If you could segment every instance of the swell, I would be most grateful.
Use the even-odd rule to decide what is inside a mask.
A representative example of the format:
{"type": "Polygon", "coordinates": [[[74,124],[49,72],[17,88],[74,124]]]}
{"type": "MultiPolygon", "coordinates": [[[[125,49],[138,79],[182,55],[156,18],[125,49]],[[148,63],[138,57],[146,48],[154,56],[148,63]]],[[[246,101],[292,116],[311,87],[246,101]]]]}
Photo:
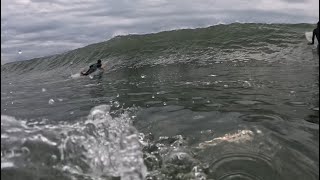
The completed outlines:
{"type": "Polygon", "coordinates": [[[37,58],[26,61],[15,62],[6,64],[0,67],[3,74],[25,75],[29,73],[40,72],[63,72],[68,68],[72,70],[77,70],[84,67],[98,59],[103,59],[111,69],[116,69],[124,67],[136,67],[149,65],[198,62],[206,64],[209,61],[242,59],[247,60],[260,60],[264,56],[280,53],[285,49],[289,49],[286,53],[304,41],[304,32],[313,30],[314,25],[308,24],[243,24],[235,23],[227,25],[218,25],[205,28],[176,30],[144,35],[137,35],[117,36],[107,41],[91,45],[61,54],[47,57],[37,58]]]}

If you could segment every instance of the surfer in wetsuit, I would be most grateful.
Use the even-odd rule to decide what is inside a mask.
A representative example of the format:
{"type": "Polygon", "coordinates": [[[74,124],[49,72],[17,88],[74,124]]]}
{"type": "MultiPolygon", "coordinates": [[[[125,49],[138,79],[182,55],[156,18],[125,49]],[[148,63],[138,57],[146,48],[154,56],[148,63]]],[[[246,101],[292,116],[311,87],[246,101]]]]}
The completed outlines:
{"type": "Polygon", "coordinates": [[[318,20],[317,27],[317,28],[313,30],[312,41],[310,44],[310,45],[313,44],[314,44],[314,39],[315,35],[319,43],[319,22],[318,20]]]}
{"type": "MultiPolygon", "coordinates": [[[[313,45],[314,43],[314,41],[315,35],[319,43],[319,22],[318,20],[317,27],[317,28],[313,30],[312,41],[313,42],[309,43],[309,45],[313,45]]],[[[317,50],[318,48],[318,54],[319,52],[319,45],[318,43],[317,50]]]]}
{"type": "Polygon", "coordinates": [[[83,73],[85,72],[81,72],[81,75],[86,76],[94,72],[98,69],[103,69],[102,66],[102,64],[100,58],[97,62],[97,63],[90,65],[90,66],[87,72],[83,73]]]}

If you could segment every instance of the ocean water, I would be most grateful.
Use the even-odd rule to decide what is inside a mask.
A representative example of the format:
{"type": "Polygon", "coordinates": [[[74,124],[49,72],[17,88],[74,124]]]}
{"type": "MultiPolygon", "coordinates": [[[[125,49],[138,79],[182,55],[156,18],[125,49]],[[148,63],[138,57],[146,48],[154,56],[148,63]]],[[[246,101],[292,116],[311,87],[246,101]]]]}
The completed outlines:
{"type": "Polygon", "coordinates": [[[308,46],[304,34],[313,29],[315,25],[303,24],[240,24],[239,23],[191,30],[180,30],[144,35],[119,36],[105,42],[95,44],[59,55],[1,65],[1,178],[8,179],[41,180],[45,179],[88,180],[94,179],[121,180],[265,180],[314,180],[319,178],[319,56],[313,46],[308,46]],[[106,66],[106,72],[88,77],[80,77],[78,73],[100,58],[106,66]]]}

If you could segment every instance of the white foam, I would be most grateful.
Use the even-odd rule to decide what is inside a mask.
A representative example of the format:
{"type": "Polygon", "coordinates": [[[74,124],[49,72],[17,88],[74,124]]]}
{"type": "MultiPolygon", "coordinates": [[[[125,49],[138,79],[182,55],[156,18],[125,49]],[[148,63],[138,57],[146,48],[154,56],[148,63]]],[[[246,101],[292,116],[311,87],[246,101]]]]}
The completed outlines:
{"type": "Polygon", "coordinates": [[[73,74],[72,73],[71,78],[76,79],[81,77],[80,73],[75,73],[77,74],[73,74]]]}
{"type": "Polygon", "coordinates": [[[14,167],[14,163],[12,162],[1,162],[1,169],[11,168],[14,167]]]}
{"type": "Polygon", "coordinates": [[[204,148],[208,146],[215,146],[223,142],[234,143],[243,143],[254,140],[253,139],[253,137],[254,133],[250,130],[239,130],[235,133],[231,134],[226,134],[223,136],[215,138],[211,140],[200,143],[198,147],[200,148],[204,148]]]}

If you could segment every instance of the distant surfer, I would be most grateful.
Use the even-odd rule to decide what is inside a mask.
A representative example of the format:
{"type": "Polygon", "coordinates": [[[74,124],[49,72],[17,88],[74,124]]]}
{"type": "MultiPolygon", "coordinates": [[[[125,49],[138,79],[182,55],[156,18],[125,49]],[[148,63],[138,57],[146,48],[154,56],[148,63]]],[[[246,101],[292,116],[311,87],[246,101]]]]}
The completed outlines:
{"type": "Polygon", "coordinates": [[[86,71],[88,72],[83,73],[85,72],[81,72],[82,77],[83,76],[86,76],[94,72],[99,69],[102,70],[103,70],[101,61],[100,58],[97,62],[97,63],[90,65],[88,70],[86,71]]]}
{"type": "MultiPolygon", "coordinates": [[[[313,30],[312,41],[313,42],[309,43],[309,45],[313,45],[314,43],[314,41],[315,35],[319,43],[319,22],[318,20],[317,27],[317,28],[313,30]]],[[[318,43],[317,50],[318,48],[318,54],[319,52],[319,45],[318,43]]]]}

